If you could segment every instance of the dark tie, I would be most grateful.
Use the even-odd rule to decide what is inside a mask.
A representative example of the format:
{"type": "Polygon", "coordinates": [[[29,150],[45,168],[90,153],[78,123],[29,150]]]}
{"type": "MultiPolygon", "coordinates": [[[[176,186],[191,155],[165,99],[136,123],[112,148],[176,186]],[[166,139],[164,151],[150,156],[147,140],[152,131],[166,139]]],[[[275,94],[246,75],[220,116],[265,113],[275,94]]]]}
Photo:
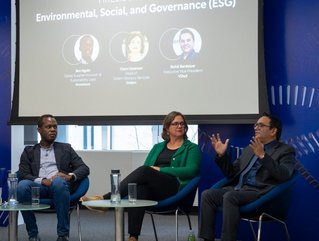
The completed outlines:
{"type": "Polygon", "coordinates": [[[255,154],[250,161],[249,165],[244,170],[240,175],[238,184],[233,188],[236,190],[238,190],[242,187],[243,183],[243,179],[245,175],[249,172],[257,160],[258,158],[255,154]]]}

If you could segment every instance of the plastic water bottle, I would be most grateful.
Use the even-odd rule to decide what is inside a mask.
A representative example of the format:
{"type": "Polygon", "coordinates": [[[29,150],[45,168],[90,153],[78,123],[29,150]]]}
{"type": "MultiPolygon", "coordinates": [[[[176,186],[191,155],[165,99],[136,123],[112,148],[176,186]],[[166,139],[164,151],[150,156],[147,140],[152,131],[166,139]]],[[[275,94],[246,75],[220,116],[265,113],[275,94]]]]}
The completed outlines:
{"type": "Polygon", "coordinates": [[[111,203],[119,203],[121,202],[120,187],[120,170],[111,170],[110,179],[111,177],[111,203]]]}
{"type": "Polygon", "coordinates": [[[187,241],[196,241],[195,234],[193,230],[189,230],[189,232],[188,236],[187,241]]]}
{"type": "Polygon", "coordinates": [[[5,186],[6,178],[6,169],[4,168],[0,168],[0,205],[2,204],[2,200],[3,188],[5,186]]]}
{"type": "Polygon", "coordinates": [[[9,173],[8,176],[8,202],[9,206],[14,206],[18,203],[17,198],[17,189],[18,181],[17,174],[15,173],[9,173]]]}

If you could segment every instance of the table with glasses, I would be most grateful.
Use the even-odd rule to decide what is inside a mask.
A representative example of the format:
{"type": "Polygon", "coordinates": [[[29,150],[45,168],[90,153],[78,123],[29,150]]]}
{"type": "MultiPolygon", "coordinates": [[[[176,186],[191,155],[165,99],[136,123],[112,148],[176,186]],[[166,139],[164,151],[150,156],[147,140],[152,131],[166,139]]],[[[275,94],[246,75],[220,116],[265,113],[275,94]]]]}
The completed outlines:
{"type": "Polygon", "coordinates": [[[50,208],[50,205],[42,204],[37,205],[25,204],[17,204],[13,206],[9,206],[8,203],[3,203],[5,204],[0,205],[0,211],[8,211],[9,215],[8,224],[8,240],[11,241],[18,241],[18,224],[17,215],[18,211],[30,211],[41,210],[50,208]]]}
{"type": "Polygon", "coordinates": [[[115,229],[115,241],[124,241],[124,208],[131,208],[142,207],[153,206],[157,205],[157,201],[147,200],[137,200],[133,203],[125,199],[120,201],[122,202],[118,203],[111,203],[110,200],[95,200],[82,202],[82,205],[89,207],[100,207],[114,208],[115,212],[114,211],[115,229]]]}

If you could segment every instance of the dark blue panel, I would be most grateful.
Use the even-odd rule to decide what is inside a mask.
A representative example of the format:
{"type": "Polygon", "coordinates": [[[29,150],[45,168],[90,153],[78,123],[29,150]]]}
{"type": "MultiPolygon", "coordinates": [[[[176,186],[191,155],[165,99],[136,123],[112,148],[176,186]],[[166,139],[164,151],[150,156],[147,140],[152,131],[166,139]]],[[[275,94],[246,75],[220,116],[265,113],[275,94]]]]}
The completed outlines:
{"type": "Polygon", "coordinates": [[[296,186],[296,194],[294,198],[288,223],[289,227],[299,227],[290,229],[292,240],[319,240],[319,235],[317,231],[319,224],[319,219],[317,214],[319,213],[319,186],[318,182],[319,176],[319,85],[318,77],[319,65],[319,1],[311,0],[304,1],[300,0],[290,1],[285,1],[273,1],[267,6],[268,0],[265,5],[268,12],[265,16],[267,27],[265,37],[267,72],[267,80],[268,84],[270,107],[273,113],[281,117],[285,125],[283,139],[295,147],[300,161],[300,169],[303,175],[301,179],[296,186]],[[274,15],[269,12],[274,8],[278,9],[277,21],[280,21],[278,29],[275,21],[270,24],[274,15]],[[272,33],[277,33],[275,39],[272,33]],[[305,225],[300,225],[303,221],[305,225]]]}
{"type": "MultiPolygon", "coordinates": [[[[296,148],[299,163],[298,168],[302,174],[296,184],[289,217],[287,221],[292,241],[309,240],[319,240],[319,234],[317,230],[319,226],[319,197],[318,193],[319,189],[319,85],[318,77],[319,73],[319,0],[266,0],[264,4],[264,29],[265,55],[267,87],[271,112],[282,119],[284,126],[282,139],[296,148]]],[[[200,135],[199,144],[204,153],[202,169],[203,178],[200,187],[200,192],[222,176],[213,161],[214,154],[207,139],[200,135]]],[[[240,125],[217,126],[209,125],[201,125],[200,129],[210,134],[219,128],[222,135],[231,137],[231,144],[235,146],[245,146],[244,140],[249,140],[251,134],[243,132],[240,125]]],[[[274,241],[285,240],[281,227],[272,225],[264,226],[265,230],[262,240],[270,240],[274,241]]],[[[239,239],[247,241],[253,240],[247,225],[242,224],[239,234],[239,239]]]]}
{"type": "MultiPolygon", "coordinates": [[[[0,4],[0,111],[0,131],[1,135],[0,142],[0,186],[4,188],[2,198],[6,200],[7,195],[6,178],[6,174],[7,170],[11,169],[11,130],[7,123],[9,119],[10,114],[11,98],[11,28],[11,19],[10,0],[2,0],[0,4]]],[[[2,215],[1,214],[0,222],[0,226],[5,226],[7,223],[6,215],[2,215]]]]}

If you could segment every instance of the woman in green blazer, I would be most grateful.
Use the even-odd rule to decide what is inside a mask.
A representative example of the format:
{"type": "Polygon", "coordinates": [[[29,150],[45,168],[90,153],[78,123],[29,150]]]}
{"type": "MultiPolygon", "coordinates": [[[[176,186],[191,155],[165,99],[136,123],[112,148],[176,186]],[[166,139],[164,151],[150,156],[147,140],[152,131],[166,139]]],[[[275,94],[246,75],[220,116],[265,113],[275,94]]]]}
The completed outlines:
{"type": "MultiPolygon", "coordinates": [[[[162,137],[164,141],[155,145],[151,150],[148,155],[143,166],[136,169],[121,181],[120,188],[121,196],[127,196],[128,183],[137,183],[137,199],[143,199],[154,200],[158,201],[169,197],[175,194],[187,184],[192,179],[199,174],[201,155],[200,151],[197,145],[191,142],[187,138],[187,134],[188,126],[185,118],[183,114],[179,112],[173,111],[164,118],[163,125],[162,137]]],[[[145,209],[143,208],[130,208],[128,211],[128,231],[130,236],[128,241],[137,241],[141,230],[145,209]]],[[[110,192],[102,196],[83,197],[82,200],[110,199],[110,192]]]]}

